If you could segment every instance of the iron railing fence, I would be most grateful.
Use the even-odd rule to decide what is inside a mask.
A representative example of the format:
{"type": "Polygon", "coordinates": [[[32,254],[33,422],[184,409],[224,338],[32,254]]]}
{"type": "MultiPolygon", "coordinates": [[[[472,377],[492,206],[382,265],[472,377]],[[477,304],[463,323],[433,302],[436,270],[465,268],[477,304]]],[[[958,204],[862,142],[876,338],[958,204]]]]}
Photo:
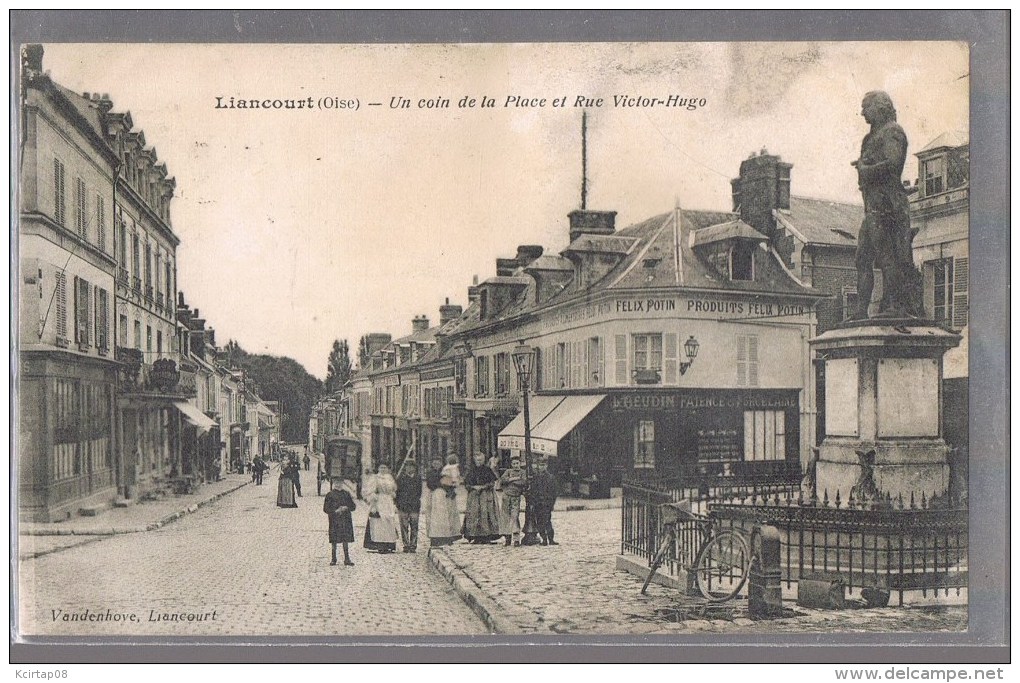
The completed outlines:
{"type": "MultiPolygon", "coordinates": [[[[965,506],[945,499],[921,500],[886,499],[869,505],[848,504],[827,498],[808,504],[801,499],[799,486],[791,482],[747,482],[719,481],[708,489],[681,485],[677,479],[657,482],[624,482],[621,528],[621,554],[641,557],[650,565],[664,531],[661,505],[688,499],[695,513],[709,516],[717,529],[736,529],[749,538],[754,524],[770,524],[780,530],[782,577],[787,589],[804,576],[821,573],[838,576],[852,593],[866,589],[881,589],[896,595],[902,606],[906,592],[919,591],[922,596],[960,594],[968,582],[968,512],[965,506]]],[[[677,543],[668,553],[661,570],[685,584],[685,569],[693,565],[698,551],[705,541],[705,526],[695,521],[680,521],[677,526],[677,543]]]]}

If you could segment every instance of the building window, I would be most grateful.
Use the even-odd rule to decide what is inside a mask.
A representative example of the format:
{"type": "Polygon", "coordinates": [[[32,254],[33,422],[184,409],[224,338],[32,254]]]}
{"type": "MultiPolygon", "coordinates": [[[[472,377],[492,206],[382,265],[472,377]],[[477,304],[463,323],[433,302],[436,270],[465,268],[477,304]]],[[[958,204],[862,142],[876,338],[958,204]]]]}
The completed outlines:
{"type": "Polygon", "coordinates": [[[843,309],[842,318],[844,320],[850,320],[857,314],[858,308],[858,297],[856,289],[845,288],[843,289],[842,298],[843,309]]]}
{"type": "Polygon", "coordinates": [[[132,244],[132,288],[137,291],[140,290],[140,246],[138,232],[132,232],[131,238],[132,244]]]}
{"type": "Polygon", "coordinates": [[[786,454],[785,425],[785,413],[781,411],[744,411],[744,461],[764,461],[785,460],[786,454]]]}
{"type": "Polygon", "coordinates": [[[163,348],[163,338],[161,330],[157,330],[156,341],[156,350],[158,355],[162,356],[163,348]]]}
{"type": "Polygon", "coordinates": [[[560,343],[556,344],[555,359],[556,388],[566,388],[568,384],[569,350],[569,346],[565,343],[560,343]]]}
{"type": "Polygon", "coordinates": [[[75,277],[75,340],[81,348],[86,348],[90,345],[91,329],[90,284],[83,279],[75,277]]]}
{"type": "Polygon", "coordinates": [[[87,198],[85,182],[80,178],[76,178],[75,189],[75,223],[78,234],[86,241],[88,237],[88,223],[87,198]]]}
{"type": "Polygon", "coordinates": [[[58,159],[54,159],[54,218],[57,223],[62,226],[66,225],[66,201],[65,178],[65,168],[63,163],[58,159]]]}
{"type": "Polygon", "coordinates": [[[102,354],[109,350],[108,292],[104,288],[95,287],[96,307],[96,346],[102,354]]]}
{"type": "Polygon", "coordinates": [[[475,393],[476,397],[484,397],[488,395],[489,387],[489,358],[486,356],[480,356],[475,358],[475,393]]]}
{"type": "Polygon", "coordinates": [[[67,307],[66,274],[63,270],[56,273],[55,283],[56,329],[57,346],[63,346],[67,344],[67,307]]]}
{"type": "Polygon", "coordinates": [[[134,323],[134,346],[136,350],[141,350],[141,341],[142,343],[141,334],[141,325],[140,321],[135,320],[134,323]]]}
{"type": "Polygon", "coordinates": [[[634,434],[634,469],[655,469],[655,425],[653,420],[639,420],[635,427],[634,434]]]}
{"type": "Polygon", "coordinates": [[[928,262],[933,272],[934,296],[933,319],[939,323],[948,324],[952,321],[954,286],[953,259],[946,258],[928,262]]]}
{"type": "Polygon", "coordinates": [[[127,317],[124,315],[120,315],[118,323],[118,345],[127,347],[128,342],[128,336],[127,317]]]}
{"type": "Polygon", "coordinates": [[[152,327],[148,325],[146,327],[146,352],[151,354],[152,350],[152,341],[153,343],[152,327]]]}
{"type": "Polygon", "coordinates": [[[503,352],[495,354],[495,383],[497,396],[504,396],[508,394],[510,390],[510,358],[508,353],[503,352]]]}
{"type": "Polygon", "coordinates": [[[922,162],[922,173],[925,198],[945,191],[946,160],[945,156],[940,156],[926,160],[922,162]]]}
{"type": "Polygon", "coordinates": [[[101,195],[96,195],[96,215],[97,237],[97,245],[101,251],[106,252],[106,236],[105,213],[105,198],[101,195]]]}
{"type": "Polygon", "coordinates": [[[737,386],[755,387],[759,385],[758,367],[759,359],[758,349],[759,341],[758,335],[737,335],[737,360],[736,364],[737,374],[737,386]]]}
{"type": "Polygon", "coordinates": [[[660,383],[662,366],[662,334],[638,334],[632,336],[633,354],[633,367],[635,383],[660,383]]]}
{"type": "Polygon", "coordinates": [[[587,340],[587,386],[592,387],[600,387],[604,386],[604,354],[600,337],[592,337],[587,340]]]}
{"type": "Polygon", "coordinates": [[[730,268],[731,280],[738,281],[750,281],[754,279],[753,255],[756,243],[742,241],[733,246],[730,252],[730,268]]]}

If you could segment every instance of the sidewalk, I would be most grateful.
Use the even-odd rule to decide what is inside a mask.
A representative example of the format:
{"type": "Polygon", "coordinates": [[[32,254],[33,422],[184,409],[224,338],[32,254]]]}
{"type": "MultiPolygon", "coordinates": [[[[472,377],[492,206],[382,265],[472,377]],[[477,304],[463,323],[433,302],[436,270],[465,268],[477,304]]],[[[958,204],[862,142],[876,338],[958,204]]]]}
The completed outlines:
{"type": "Polygon", "coordinates": [[[748,617],[746,599],[714,606],[653,583],[645,595],[640,595],[641,579],[615,567],[619,549],[619,512],[611,509],[556,513],[553,518],[558,546],[506,548],[501,544],[474,546],[462,542],[428,551],[430,563],[489,627],[499,633],[621,635],[715,633],[904,632],[965,631],[967,627],[967,605],[930,604],[911,608],[851,609],[841,611],[811,610],[786,602],[788,618],[755,622],[748,617]]]}
{"type": "Polygon", "coordinates": [[[77,516],[65,521],[48,523],[32,522],[20,523],[18,527],[18,550],[20,559],[30,559],[68,548],[101,540],[110,535],[141,532],[162,527],[250,483],[250,475],[231,474],[217,482],[202,484],[194,493],[169,496],[155,501],[137,502],[123,508],[110,508],[93,517],[77,516]]]}

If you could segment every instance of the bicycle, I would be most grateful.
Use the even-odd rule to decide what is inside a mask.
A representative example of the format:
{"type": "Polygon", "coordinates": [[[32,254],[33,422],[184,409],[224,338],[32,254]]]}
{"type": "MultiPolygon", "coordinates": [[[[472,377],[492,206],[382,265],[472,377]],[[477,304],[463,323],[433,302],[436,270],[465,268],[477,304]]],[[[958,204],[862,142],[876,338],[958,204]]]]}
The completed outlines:
{"type": "Polygon", "coordinates": [[[680,504],[668,503],[659,506],[665,534],[653,559],[640,594],[645,593],[655,573],[664,561],[668,552],[677,542],[680,522],[694,522],[704,540],[698,549],[693,566],[685,568],[693,571],[696,586],[703,597],[710,602],[725,602],[735,597],[745,585],[749,575],[753,557],[749,542],[742,531],[734,529],[720,529],[717,522],[708,517],[691,512],[689,501],[680,504]]]}

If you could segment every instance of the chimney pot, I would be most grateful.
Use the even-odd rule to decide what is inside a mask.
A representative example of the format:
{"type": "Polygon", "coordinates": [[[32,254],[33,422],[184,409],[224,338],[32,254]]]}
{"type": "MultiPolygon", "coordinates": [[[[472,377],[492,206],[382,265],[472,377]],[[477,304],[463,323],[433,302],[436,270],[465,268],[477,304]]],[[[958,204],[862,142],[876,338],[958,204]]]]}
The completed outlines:
{"type": "Polygon", "coordinates": [[[568,214],[570,229],[570,242],[576,240],[581,234],[602,235],[612,235],[615,231],[615,219],[617,211],[574,210],[568,214]]]}

